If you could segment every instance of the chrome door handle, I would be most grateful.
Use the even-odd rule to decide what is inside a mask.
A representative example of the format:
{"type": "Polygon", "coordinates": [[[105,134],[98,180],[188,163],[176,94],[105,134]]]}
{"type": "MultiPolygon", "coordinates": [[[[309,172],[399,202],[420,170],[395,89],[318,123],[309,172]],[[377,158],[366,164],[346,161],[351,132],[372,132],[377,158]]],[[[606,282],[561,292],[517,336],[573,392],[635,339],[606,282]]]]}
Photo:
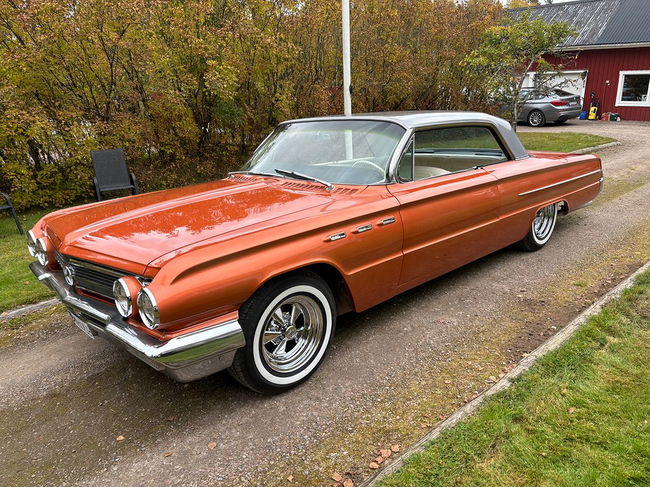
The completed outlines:
{"type": "Polygon", "coordinates": [[[372,224],[366,224],[356,228],[353,233],[362,233],[368,231],[372,229],[372,224]]]}

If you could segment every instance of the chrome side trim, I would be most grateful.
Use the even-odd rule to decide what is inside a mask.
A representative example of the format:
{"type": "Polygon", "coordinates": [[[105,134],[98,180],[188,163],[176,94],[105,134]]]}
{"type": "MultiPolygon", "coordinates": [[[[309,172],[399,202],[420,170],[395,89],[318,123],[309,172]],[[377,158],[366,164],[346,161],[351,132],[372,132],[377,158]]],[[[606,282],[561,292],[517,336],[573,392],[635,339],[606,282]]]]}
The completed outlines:
{"type": "Polygon", "coordinates": [[[391,216],[380,221],[379,224],[379,225],[384,226],[390,224],[395,223],[396,219],[394,216],[391,216]]]}
{"type": "Polygon", "coordinates": [[[518,194],[518,196],[523,196],[544,190],[564,184],[570,182],[589,176],[602,173],[601,169],[587,173],[552,184],[532,190],[518,194]]]}
{"type": "Polygon", "coordinates": [[[62,272],[51,271],[34,261],[29,267],[37,278],[57,293],[75,319],[83,321],[93,333],[117,343],[134,355],[156,369],[163,372],[177,380],[185,382],[198,379],[222,370],[230,366],[237,349],[245,346],[245,338],[238,320],[232,320],[178,336],[163,342],[132,326],[121,317],[114,306],[98,301],[78,297],[65,282],[62,272]]]}

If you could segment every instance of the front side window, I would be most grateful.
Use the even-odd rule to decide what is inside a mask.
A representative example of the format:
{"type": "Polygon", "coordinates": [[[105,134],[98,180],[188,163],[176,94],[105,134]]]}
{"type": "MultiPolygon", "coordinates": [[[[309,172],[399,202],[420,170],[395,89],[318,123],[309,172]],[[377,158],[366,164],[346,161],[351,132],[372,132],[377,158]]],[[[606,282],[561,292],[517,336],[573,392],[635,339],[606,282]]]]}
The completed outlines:
{"type": "MultiPolygon", "coordinates": [[[[413,150],[414,155],[412,159],[413,169],[409,170],[400,165],[399,172],[401,180],[408,180],[408,176],[412,175],[413,180],[424,179],[462,171],[508,160],[507,156],[490,128],[482,126],[458,126],[424,130],[416,132],[414,136],[413,149],[406,148],[405,155],[409,150],[413,150]]],[[[400,164],[407,164],[408,157],[403,156],[400,164]]]]}
{"type": "Polygon", "coordinates": [[[617,100],[617,105],[642,106],[650,106],[650,71],[643,72],[621,72],[619,83],[619,88],[617,100]]]}
{"type": "Polygon", "coordinates": [[[251,172],[285,175],[289,172],[298,173],[330,183],[351,184],[368,184],[386,182],[387,167],[394,152],[405,132],[404,128],[396,124],[382,121],[354,120],[326,120],[320,121],[298,122],[280,125],[273,133],[257,150],[249,161],[242,169],[251,172]]]}

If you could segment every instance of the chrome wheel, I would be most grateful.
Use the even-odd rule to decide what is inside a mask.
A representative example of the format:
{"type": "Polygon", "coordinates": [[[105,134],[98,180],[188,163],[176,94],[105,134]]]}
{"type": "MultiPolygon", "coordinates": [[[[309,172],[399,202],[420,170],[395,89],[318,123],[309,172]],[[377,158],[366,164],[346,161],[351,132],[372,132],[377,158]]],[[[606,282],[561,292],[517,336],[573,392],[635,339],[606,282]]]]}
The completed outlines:
{"type": "Polygon", "coordinates": [[[325,328],[323,311],[317,301],[308,295],[295,295],[286,298],[275,308],[265,322],[261,335],[261,354],[265,364],[269,369],[277,373],[290,374],[300,369],[311,361],[319,350],[322,344],[325,328]]]}
{"type": "Polygon", "coordinates": [[[532,224],[532,235],[535,241],[538,245],[542,245],[548,241],[553,231],[557,217],[557,205],[553,204],[543,208],[537,212],[532,224]]]}
{"type": "Polygon", "coordinates": [[[273,394],[282,392],[298,385],[308,379],[324,360],[334,332],[336,323],[336,302],[330,287],[318,274],[305,270],[278,277],[259,288],[240,308],[239,318],[246,340],[245,346],[237,350],[229,371],[235,379],[251,389],[264,394],[273,394]]]}
{"type": "Polygon", "coordinates": [[[544,125],[545,121],[545,119],[544,115],[541,111],[537,110],[533,110],[528,116],[528,121],[531,126],[536,127],[544,125]]]}

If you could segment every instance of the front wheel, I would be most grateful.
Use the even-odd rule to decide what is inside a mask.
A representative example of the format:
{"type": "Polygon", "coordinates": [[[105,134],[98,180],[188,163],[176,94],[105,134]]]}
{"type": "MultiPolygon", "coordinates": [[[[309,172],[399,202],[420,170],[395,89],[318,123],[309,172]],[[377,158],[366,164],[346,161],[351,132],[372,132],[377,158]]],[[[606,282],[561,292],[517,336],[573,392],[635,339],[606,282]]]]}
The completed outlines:
{"type": "Polygon", "coordinates": [[[528,115],[527,120],[529,125],[533,127],[540,127],[545,125],[546,121],[545,115],[542,111],[538,110],[532,110],[528,115]]]}
{"type": "Polygon", "coordinates": [[[324,358],[334,332],[336,319],[335,301],[329,286],[316,273],[302,272],[277,279],[261,287],[240,309],[240,322],[246,338],[246,346],[238,350],[229,371],[233,377],[246,387],[263,394],[273,394],[282,392],[298,385],[308,379],[316,370],[324,358]]]}
{"type": "Polygon", "coordinates": [[[520,247],[528,251],[535,251],[541,249],[549,240],[553,232],[557,220],[558,208],[558,203],[544,207],[537,212],[527,236],[519,242],[520,247]]]}

